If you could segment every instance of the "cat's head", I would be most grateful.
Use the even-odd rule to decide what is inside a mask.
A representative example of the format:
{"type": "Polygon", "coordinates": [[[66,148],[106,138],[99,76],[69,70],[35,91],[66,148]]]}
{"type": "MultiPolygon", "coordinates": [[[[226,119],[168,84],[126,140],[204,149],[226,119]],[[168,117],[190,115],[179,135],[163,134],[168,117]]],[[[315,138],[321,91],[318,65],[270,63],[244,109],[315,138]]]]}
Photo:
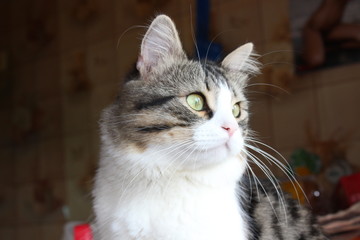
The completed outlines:
{"type": "Polygon", "coordinates": [[[249,75],[257,72],[257,64],[251,57],[253,46],[250,42],[238,48],[231,53],[219,64],[189,60],[183,50],[176,28],[169,17],[161,15],[154,19],[142,41],[140,54],[137,63],[138,75],[126,82],[120,95],[120,99],[103,113],[103,139],[111,143],[113,149],[122,149],[140,157],[135,158],[142,164],[159,168],[176,168],[180,170],[198,168],[216,164],[233,156],[240,155],[244,148],[244,140],[247,133],[248,113],[248,105],[244,93],[244,88],[249,75]]]}

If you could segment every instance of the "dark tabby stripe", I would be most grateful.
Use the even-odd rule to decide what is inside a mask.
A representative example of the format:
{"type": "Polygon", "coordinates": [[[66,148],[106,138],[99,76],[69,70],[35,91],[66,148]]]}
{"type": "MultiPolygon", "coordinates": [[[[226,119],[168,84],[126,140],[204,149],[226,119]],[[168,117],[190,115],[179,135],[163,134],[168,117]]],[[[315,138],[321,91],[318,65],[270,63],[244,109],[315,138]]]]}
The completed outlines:
{"type": "Polygon", "coordinates": [[[229,81],[224,74],[222,69],[217,66],[218,65],[210,64],[205,64],[207,65],[203,65],[203,67],[206,77],[205,83],[207,88],[207,90],[209,90],[208,81],[207,79],[211,79],[216,85],[220,85],[220,83],[224,84],[229,87],[235,97],[237,97],[237,93],[236,93],[235,89],[233,89],[229,83],[229,81]]]}
{"type": "Polygon", "coordinates": [[[171,108],[166,109],[169,114],[179,120],[189,124],[194,122],[198,120],[199,117],[195,114],[191,112],[185,106],[181,106],[179,102],[179,106],[175,107],[176,106],[169,107],[171,108]]]}
{"type": "Polygon", "coordinates": [[[210,119],[213,117],[213,111],[210,109],[209,108],[206,112],[206,114],[209,120],[210,119]]]}
{"type": "Polygon", "coordinates": [[[304,235],[305,234],[301,234],[299,238],[297,239],[300,240],[305,240],[306,239],[304,235]]]}
{"type": "Polygon", "coordinates": [[[256,240],[260,239],[260,238],[262,234],[262,230],[261,225],[259,225],[257,221],[255,219],[255,210],[257,207],[259,203],[255,198],[251,198],[251,203],[249,206],[248,212],[249,214],[250,219],[250,223],[252,234],[251,238],[252,240],[256,240]]]}
{"type": "Polygon", "coordinates": [[[172,126],[166,125],[154,125],[152,126],[140,126],[136,128],[136,131],[144,133],[148,133],[157,132],[170,129],[172,128],[172,126]]]}
{"type": "Polygon", "coordinates": [[[282,230],[279,224],[279,222],[278,218],[274,213],[272,216],[272,226],[274,231],[274,235],[277,236],[277,239],[282,240],[284,239],[283,236],[282,230]]]}
{"type": "Polygon", "coordinates": [[[227,79],[224,75],[221,69],[217,66],[214,64],[208,63],[203,65],[202,65],[207,78],[213,81],[216,85],[220,85],[222,83],[226,83],[224,84],[228,85],[227,79]]]}
{"type": "Polygon", "coordinates": [[[291,215],[293,221],[296,222],[299,220],[300,216],[299,211],[299,207],[298,203],[294,200],[293,201],[292,199],[288,201],[288,208],[287,208],[291,215]]]}
{"type": "Polygon", "coordinates": [[[311,223],[310,229],[311,227],[310,231],[310,235],[314,237],[319,236],[320,234],[320,233],[319,229],[315,227],[317,223],[316,217],[313,215],[311,215],[310,218],[310,225],[311,223]]]}
{"type": "Polygon", "coordinates": [[[205,83],[207,91],[211,91],[210,90],[209,84],[206,77],[205,82],[205,83]]]}
{"type": "Polygon", "coordinates": [[[176,96],[165,96],[165,97],[153,99],[152,101],[147,102],[143,102],[136,104],[135,108],[136,110],[140,110],[150,108],[156,106],[162,105],[173,99],[176,96]]]}
{"type": "Polygon", "coordinates": [[[238,122],[238,126],[243,129],[247,129],[248,125],[248,122],[245,120],[241,120],[243,121],[238,122]]]}
{"type": "Polygon", "coordinates": [[[151,133],[158,132],[171,129],[171,128],[178,127],[187,127],[190,125],[184,124],[177,124],[175,125],[160,125],[144,126],[140,126],[135,128],[136,131],[143,133],[151,133]]]}

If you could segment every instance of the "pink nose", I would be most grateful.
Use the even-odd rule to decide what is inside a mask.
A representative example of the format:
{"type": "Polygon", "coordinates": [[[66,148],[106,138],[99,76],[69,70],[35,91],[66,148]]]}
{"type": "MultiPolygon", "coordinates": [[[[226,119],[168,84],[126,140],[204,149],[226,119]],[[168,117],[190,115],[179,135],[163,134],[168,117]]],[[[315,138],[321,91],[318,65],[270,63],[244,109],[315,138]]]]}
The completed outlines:
{"type": "Polygon", "coordinates": [[[234,132],[238,129],[238,126],[233,125],[235,126],[224,125],[226,126],[222,126],[222,128],[228,132],[229,136],[232,136],[234,132]]]}

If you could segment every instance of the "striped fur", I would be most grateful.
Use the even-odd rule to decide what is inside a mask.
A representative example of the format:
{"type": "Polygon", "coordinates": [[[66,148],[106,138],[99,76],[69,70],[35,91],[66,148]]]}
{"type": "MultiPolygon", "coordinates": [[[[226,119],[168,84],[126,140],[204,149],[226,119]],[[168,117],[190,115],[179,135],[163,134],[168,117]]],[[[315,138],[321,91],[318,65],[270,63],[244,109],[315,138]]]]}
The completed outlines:
{"type": "Polygon", "coordinates": [[[248,214],[251,232],[249,239],[254,240],[271,240],[275,239],[282,240],[298,240],[307,239],[320,240],[327,239],[321,232],[314,216],[306,209],[299,204],[299,202],[286,195],[284,206],[279,198],[280,196],[271,183],[262,181],[261,186],[250,183],[247,179],[243,179],[240,184],[243,189],[245,189],[245,197],[241,197],[241,203],[248,214]]]}

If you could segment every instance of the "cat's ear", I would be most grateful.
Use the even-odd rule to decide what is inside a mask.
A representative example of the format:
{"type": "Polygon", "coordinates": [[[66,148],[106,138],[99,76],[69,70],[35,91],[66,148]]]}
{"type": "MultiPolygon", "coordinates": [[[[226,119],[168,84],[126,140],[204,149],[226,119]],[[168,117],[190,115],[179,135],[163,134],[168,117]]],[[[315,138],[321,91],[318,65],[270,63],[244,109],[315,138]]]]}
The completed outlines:
{"type": "Polygon", "coordinates": [[[172,62],[175,60],[186,57],[181,44],[178,33],[174,24],[172,20],[168,16],[164,15],[159,15],[154,19],[146,33],[142,41],[140,55],[137,62],[137,68],[142,76],[144,77],[162,64],[167,64],[172,62]]]}
{"type": "Polygon", "coordinates": [[[226,56],[222,62],[222,66],[228,69],[235,71],[240,71],[248,73],[254,73],[258,72],[258,62],[254,60],[252,56],[253,54],[253,44],[251,43],[247,43],[243,45],[242,45],[226,56]]]}

